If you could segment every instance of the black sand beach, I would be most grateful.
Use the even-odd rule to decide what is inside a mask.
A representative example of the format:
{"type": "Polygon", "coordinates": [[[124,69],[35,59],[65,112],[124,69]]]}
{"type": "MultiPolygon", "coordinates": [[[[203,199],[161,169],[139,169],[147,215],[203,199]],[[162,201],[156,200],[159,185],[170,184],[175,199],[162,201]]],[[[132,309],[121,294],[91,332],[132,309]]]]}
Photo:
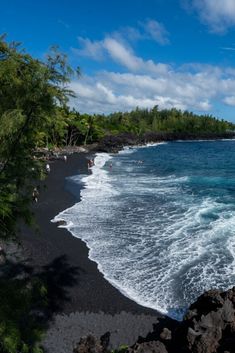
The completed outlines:
{"type": "MultiPolygon", "coordinates": [[[[67,163],[59,160],[50,162],[51,170],[50,175],[42,184],[38,203],[34,205],[34,211],[39,229],[38,233],[33,230],[24,228],[21,237],[22,243],[30,257],[30,265],[39,269],[43,266],[49,273],[53,273],[53,279],[57,283],[55,287],[55,300],[57,295],[63,293],[62,298],[58,299],[60,303],[58,310],[44,343],[50,353],[54,351],[68,353],[72,350],[73,344],[80,340],[80,336],[90,332],[99,335],[111,330],[111,343],[113,347],[122,344],[133,344],[139,335],[144,336],[151,330],[152,324],[162,317],[158,312],[141,306],[126,297],[104,279],[103,275],[98,271],[96,263],[88,259],[88,249],[85,243],[71,235],[66,229],[60,228],[51,221],[58,213],[79,201],[74,195],[66,190],[65,178],[69,176],[87,173],[87,153],[76,153],[69,156],[67,163]]],[[[75,190],[77,196],[80,190],[75,190]]]]}

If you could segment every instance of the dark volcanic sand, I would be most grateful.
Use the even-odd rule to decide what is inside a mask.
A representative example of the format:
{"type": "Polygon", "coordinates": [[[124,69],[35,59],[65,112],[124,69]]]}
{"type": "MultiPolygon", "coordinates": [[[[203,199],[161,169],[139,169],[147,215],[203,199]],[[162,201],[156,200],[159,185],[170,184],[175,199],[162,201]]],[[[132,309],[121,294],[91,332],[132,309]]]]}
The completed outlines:
{"type": "MultiPolygon", "coordinates": [[[[62,287],[66,294],[66,300],[61,302],[60,313],[55,316],[55,320],[52,324],[45,341],[48,352],[72,353],[72,345],[79,340],[81,335],[91,332],[97,335],[104,334],[107,330],[111,331],[111,342],[113,347],[122,344],[132,344],[141,335],[145,335],[152,328],[152,324],[161,316],[158,312],[141,306],[126,297],[104,279],[103,275],[98,271],[96,263],[88,259],[88,249],[85,243],[71,235],[66,229],[60,228],[55,224],[50,222],[58,213],[79,201],[69,192],[65,190],[66,183],[65,178],[69,176],[87,173],[87,153],[78,153],[68,156],[67,163],[60,161],[50,162],[51,172],[48,178],[43,183],[47,188],[41,187],[38,203],[34,205],[34,210],[39,229],[39,234],[24,227],[21,237],[23,245],[30,256],[30,264],[37,268],[50,264],[55,272],[54,280],[63,271],[63,279],[58,279],[58,287],[62,287]]],[[[78,186],[76,186],[76,195],[78,192],[78,186]]]]}

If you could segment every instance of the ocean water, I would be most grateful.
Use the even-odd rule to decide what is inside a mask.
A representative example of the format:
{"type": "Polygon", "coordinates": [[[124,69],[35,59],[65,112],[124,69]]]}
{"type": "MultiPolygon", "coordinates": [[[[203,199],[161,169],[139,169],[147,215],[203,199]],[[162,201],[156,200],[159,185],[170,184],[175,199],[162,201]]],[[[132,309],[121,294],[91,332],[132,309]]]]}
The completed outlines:
{"type": "Polygon", "coordinates": [[[73,235],[84,240],[90,249],[90,258],[97,262],[99,269],[112,284],[128,297],[145,306],[153,308],[174,318],[181,320],[188,306],[204,291],[212,288],[227,289],[235,284],[235,141],[193,141],[156,144],[151,146],[125,149],[116,155],[96,154],[95,165],[89,175],[70,177],[70,182],[83,184],[84,188],[81,193],[82,201],[56,216],[54,221],[65,220],[68,228],[73,235]]]}

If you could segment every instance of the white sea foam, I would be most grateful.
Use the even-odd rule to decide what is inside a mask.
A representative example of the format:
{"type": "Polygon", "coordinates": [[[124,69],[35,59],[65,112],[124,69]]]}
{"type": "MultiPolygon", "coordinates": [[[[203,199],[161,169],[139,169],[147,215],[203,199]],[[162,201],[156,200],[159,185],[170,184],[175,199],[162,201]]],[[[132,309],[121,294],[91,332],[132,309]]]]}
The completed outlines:
{"type": "Polygon", "coordinates": [[[235,138],[231,138],[227,139],[221,139],[221,141],[234,141],[235,143],[235,138]]]}
{"type": "Polygon", "coordinates": [[[147,147],[155,147],[156,146],[168,144],[168,142],[164,141],[162,142],[152,142],[145,144],[147,145],[142,146],[142,148],[147,147]]]}
{"type": "Polygon", "coordinates": [[[226,288],[233,284],[235,280],[235,240],[233,233],[235,226],[235,208],[220,202],[210,196],[195,197],[193,193],[183,192],[188,183],[192,183],[192,179],[186,176],[178,177],[173,174],[166,176],[158,176],[154,174],[137,173],[135,169],[140,166],[133,165],[132,161],[126,157],[123,153],[116,163],[116,157],[112,160],[113,166],[111,171],[109,166],[112,156],[103,153],[96,155],[95,164],[92,168],[92,174],[82,178],[85,187],[81,192],[81,202],[66,210],[55,217],[54,221],[64,220],[68,223],[64,227],[68,228],[74,236],[83,239],[90,249],[89,256],[92,260],[96,261],[99,269],[109,281],[128,297],[143,305],[156,309],[173,317],[180,319],[185,308],[199,295],[204,291],[213,287],[226,288]]]}
{"type": "Polygon", "coordinates": [[[118,152],[118,154],[131,154],[135,152],[136,151],[136,147],[134,146],[131,147],[127,146],[128,147],[124,147],[123,149],[118,152]]]}
{"type": "Polygon", "coordinates": [[[117,153],[121,155],[127,154],[131,154],[133,153],[138,149],[143,148],[154,147],[167,144],[169,143],[165,141],[161,142],[153,142],[147,143],[143,145],[140,145],[126,146],[121,150],[117,153]]]}
{"type": "Polygon", "coordinates": [[[233,138],[229,139],[225,139],[221,138],[219,139],[197,139],[189,140],[191,139],[187,140],[175,140],[175,142],[183,143],[187,143],[187,142],[189,143],[194,142],[192,143],[202,142],[206,142],[204,143],[208,142],[227,141],[235,141],[235,139],[233,138]]]}

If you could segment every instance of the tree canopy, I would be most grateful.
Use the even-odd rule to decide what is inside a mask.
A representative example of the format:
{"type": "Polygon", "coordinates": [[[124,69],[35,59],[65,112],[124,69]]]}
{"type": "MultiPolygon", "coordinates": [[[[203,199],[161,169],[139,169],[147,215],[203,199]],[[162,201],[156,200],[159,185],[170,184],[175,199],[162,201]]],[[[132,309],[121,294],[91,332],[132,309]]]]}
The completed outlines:
{"type": "Polygon", "coordinates": [[[58,119],[58,107],[66,107],[69,97],[73,94],[67,87],[73,70],[67,65],[66,57],[58,52],[57,48],[53,48],[46,58],[45,63],[24,52],[19,43],[7,43],[4,37],[0,37],[0,44],[0,160],[0,237],[5,238],[15,234],[15,228],[18,221],[21,217],[28,223],[31,219],[28,206],[32,193],[33,181],[42,176],[42,166],[40,161],[34,158],[34,151],[40,145],[45,144],[45,139],[51,126],[63,124],[63,119],[58,119]]]}
{"type": "Polygon", "coordinates": [[[82,114],[74,109],[69,108],[69,98],[75,95],[68,88],[71,77],[75,73],[67,63],[67,57],[59,52],[54,46],[43,62],[34,58],[23,50],[18,42],[8,43],[4,37],[0,37],[0,174],[0,237],[5,238],[15,234],[17,221],[22,218],[27,222],[31,222],[31,215],[29,207],[34,181],[40,179],[43,175],[42,161],[34,157],[35,150],[40,147],[70,146],[93,143],[99,141],[107,135],[116,135],[124,133],[131,133],[139,137],[149,133],[179,133],[199,135],[204,133],[221,134],[235,130],[234,124],[206,115],[199,116],[191,112],[178,110],[174,108],[159,110],[157,105],[151,109],[143,109],[137,108],[130,112],[118,112],[107,115],[95,114],[82,114]]]}
{"type": "MultiPolygon", "coordinates": [[[[223,134],[235,131],[235,124],[207,115],[199,116],[191,112],[174,109],[165,109],[161,110],[156,106],[151,109],[143,109],[137,108],[130,112],[116,112],[108,115],[96,114],[83,114],[71,108],[69,98],[75,96],[68,87],[71,78],[75,73],[79,75],[79,70],[72,70],[68,64],[66,56],[60,53],[55,46],[43,61],[36,59],[24,51],[19,43],[9,43],[3,35],[0,39],[0,239],[16,238],[18,226],[20,219],[29,224],[33,222],[30,208],[33,190],[37,181],[45,176],[45,161],[36,157],[38,148],[85,145],[100,141],[106,137],[129,133],[143,141],[146,135],[152,136],[163,133],[165,137],[169,134],[183,134],[187,137],[190,133],[195,137],[200,136],[205,133],[216,134],[223,134]]],[[[46,312],[48,308],[49,294],[49,284],[53,282],[54,277],[58,283],[58,266],[55,266],[56,272],[49,280],[45,280],[46,275],[52,272],[47,269],[41,276],[33,275],[29,272],[27,277],[17,278],[10,278],[0,277],[0,298],[5,299],[0,301],[0,353],[41,353],[42,350],[38,342],[44,329],[37,314],[41,311],[46,312]]],[[[62,273],[63,279],[66,274],[62,273]]],[[[52,298],[53,304],[56,299],[52,298]]],[[[72,274],[69,268],[68,273],[72,274]]]]}

